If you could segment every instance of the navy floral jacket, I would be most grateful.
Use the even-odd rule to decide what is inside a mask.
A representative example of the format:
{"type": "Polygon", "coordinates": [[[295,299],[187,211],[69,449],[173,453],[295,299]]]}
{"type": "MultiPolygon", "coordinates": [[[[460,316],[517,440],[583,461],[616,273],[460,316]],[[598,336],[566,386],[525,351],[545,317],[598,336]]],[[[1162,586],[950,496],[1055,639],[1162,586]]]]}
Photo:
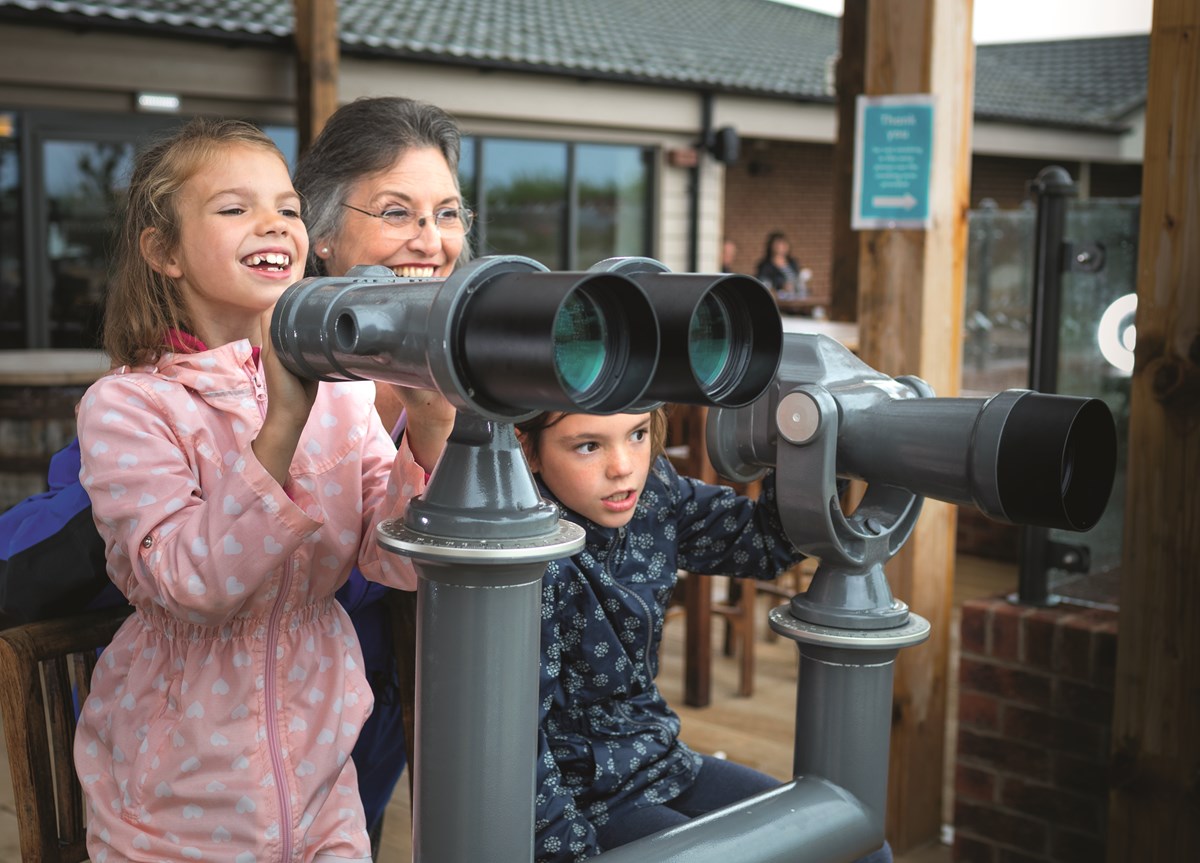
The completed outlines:
{"type": "MultiPolygon", "coordinates": [[[[689,789],[700,767],[700,757],[678,740],[680,722],[655,685],[665,609],[676,582],[676,570],[772,579],[803,557],[784,536],[776,508],[773,471],[767,475],[759,501],[736,495],[731,489],[680,476],[665,458],[657,459],[630,524],[619,529],[601,527],[562,506],[564,517],[586,528],[586,545],[576,556],[551,562],[543,579],[539,743],[537,774],[535,857],[538,863],[565,863],[584,860],[600,852],[593,826],[604,824],[614,804],[642,806],[665,803],[689,789]]],[[[543,485],[543,496],[556,500],[543,485]]]]}

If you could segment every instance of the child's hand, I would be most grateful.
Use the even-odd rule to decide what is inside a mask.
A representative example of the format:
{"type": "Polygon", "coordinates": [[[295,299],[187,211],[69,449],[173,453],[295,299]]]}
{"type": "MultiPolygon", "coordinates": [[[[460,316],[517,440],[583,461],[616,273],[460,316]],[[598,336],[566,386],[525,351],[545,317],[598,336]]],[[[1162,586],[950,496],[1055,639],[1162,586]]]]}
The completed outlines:
{"type": "Polygon", "coordinates": [[[258,436],[252,446],[256,456],[263,465],[281,485],[285,484],[292,458],[317,394],[319,382],[298,378],[283,365],[275,351],[270,335],[271,310],[266,310],[260,319],[262,339],[260,356],[268,395],[266,416],[258,436]]]}
{"type": "Polygon", "coordinates": [[[396,394],[404,405],[407,415],[405,438],[416,462],[428,472],[432,471],[443,450],[454,423],[456,411],[453,405],[437,390],[426,390],[395,387],[396,394]]]}

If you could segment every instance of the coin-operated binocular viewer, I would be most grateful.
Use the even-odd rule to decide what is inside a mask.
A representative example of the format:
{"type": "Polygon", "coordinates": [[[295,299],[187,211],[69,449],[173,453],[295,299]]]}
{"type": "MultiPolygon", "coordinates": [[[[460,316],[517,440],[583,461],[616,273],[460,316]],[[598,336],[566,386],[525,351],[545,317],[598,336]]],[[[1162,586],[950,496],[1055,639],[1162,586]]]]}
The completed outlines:
{"type": "Polygon", "coordinates": [[[820,336],[784,336],[773,300],[763,284],[740,275],[675,274],[648,258],[610,259],[585,272],[552,272],[525,257],[480,258],[444,280],[405,280],[371,267],[341,278],[304,279],[284,292],[273,316],[272,339],[284,363],[300,376],[328,380],[373,379],[440,391],[460,409],[453,433],[423,495],[413,500],[403,517],[380,528],[380,544],[413,559],[418,573],[417,733],[414,773],[414,860],[420,863],[532,862],[541,578],[547,561],[579,551],[584,534],[540,497],[511,425],[543,409],[603,413],[648,409],[660,400],[711,405],[707,444],[714,464],[728,478],[749,479],[773,465],[782,520],[792,542],[821,561],[809,591],[771,613],[771,626],[798,642],[801,658],[793,780],[747,801],[600,855],[603,860],[705,863],[851,860],[882,844],[894,655],[928,637],[929,624],[891,596],[882,568],[913,530],[923,496],[978,506],[994,518],[1083,529],[1093,525],[1105,506],[1115,465],[1115,433],[1108,409],[1099,401],[1012,391],[987,400],[939,399],[918,379],[892,379],[869,368],[834,341],[820,336]],[[868,492],[853,513],[842,513],[838,478],[866,479],[868,492]]]}

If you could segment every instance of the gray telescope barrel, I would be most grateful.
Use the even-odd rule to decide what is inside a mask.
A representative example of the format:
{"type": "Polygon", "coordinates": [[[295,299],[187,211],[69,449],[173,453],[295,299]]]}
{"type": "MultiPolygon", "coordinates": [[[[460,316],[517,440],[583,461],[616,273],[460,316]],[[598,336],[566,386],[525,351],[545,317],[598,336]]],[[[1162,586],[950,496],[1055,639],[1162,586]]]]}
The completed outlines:
{"type": "Polygon", "coordinates": [[[987,399],[963,398],[917,398],[874,401],[866,411],[843,410],[838,435],[837,473],[876,483],[901,487],[934,499],[974,506],[993,519],[1081,531],[1093,527],[1103,513],[1112,487],[1116,457],[1116,431],[1108,406],[1096,399],[1009,389],[987,399]]]}
{"type": "Polygon", "coordinates": [[[445,280],[406,280],[396,278],[387,270],[388,277],[380,280],[322,277],[304,280],[284,291],[272,319],[273,337],[283,364],[300,377],[321,380],[377,380],[413,387],[430,388],[436,385],[427,361],[429,307],[445,280]]]}
{"type": "Polygon", "coordinates": [[[282,362],[299,377],[322,380],[377,380],[415,388],[440,390],[454,405],[500,421],[516,421],[538,409],[604,413],[625,410],[642,396],[655,373],[660,343],[656,313],[644,291],[629,278],[610,272],[551,272],[533,260],[515,256],[496,256],[474,260],[445,279],[401,279],[381,267],[355,267],[347,276],[304,279],[285,290],[272,314],[271,337],[282,362]]]}

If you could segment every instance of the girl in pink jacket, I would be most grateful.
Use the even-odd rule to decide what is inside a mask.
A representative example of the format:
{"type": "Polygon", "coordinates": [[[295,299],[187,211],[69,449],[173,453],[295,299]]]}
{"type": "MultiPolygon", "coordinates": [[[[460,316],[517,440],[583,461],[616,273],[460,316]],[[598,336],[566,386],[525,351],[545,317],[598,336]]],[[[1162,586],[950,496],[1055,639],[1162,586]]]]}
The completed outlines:
{"type": "Polygon", "coordinates": [[[406,446],[398,452],[372,405],[373,383],[320,384],[295,378],[276,359],[268,337],[271,309],[283,290],[301,276],[309,244],[285,161],[273,143],[255,127],[235,121],[198,120],[140,155],[132,176],[113,282],[107,298],[104,345],[117,368],[90,388],[80,405],[81,478],[106,547],[109,575],[136,609],[101,656],[78,727],[74,757],[89,803],[88,851],[93,861],[227,861],[231,863],[368,863],[369,844],[350,751],[373,704],[353,626],[333,595],[356,563],[371,578],[412,589],[417,581],[407,559],[379,551],[373,530],[380,521],[397,516],[425,482],[406,446]]]}

